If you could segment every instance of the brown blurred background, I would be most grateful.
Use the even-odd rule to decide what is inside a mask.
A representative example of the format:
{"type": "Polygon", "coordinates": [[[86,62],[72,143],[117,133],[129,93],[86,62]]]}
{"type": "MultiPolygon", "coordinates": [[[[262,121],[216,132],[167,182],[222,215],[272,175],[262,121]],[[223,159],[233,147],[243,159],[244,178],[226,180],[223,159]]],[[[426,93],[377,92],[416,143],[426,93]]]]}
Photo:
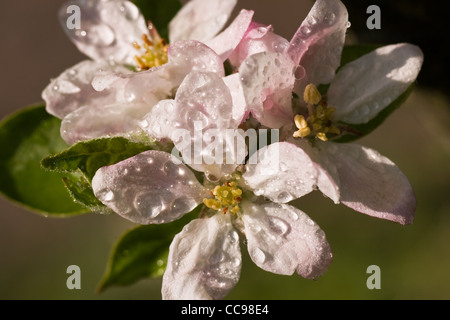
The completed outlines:
{"type": "MultiPolygon", "coordinates": [[[[275,276],[258,269],[246,258],[240,282],[228,298],[241,299],[450,299],[450,204],[448,193],[450,189],[450,121],[448,63],[449,49],[448,42],[448,10],[425,1],[356,1],[344,1],[348,8],[352,25],[349,36],[354,41],[387,44],[406,41],[419,45],[425,53],[425,64],[418,80],[418,85],[406,104],[370,136],[360,141],[392,159],[411,180],[418,199],[418,208],[415,223],[411,226],[403,227],[355,213],[341,206],[336,206],[314,193],[298,201],[299,207],[317,221],[326,233],[335,254],[335,260],[327,273],[316,282],[290,277],[275,276]],[[367,267],[372,264],[380,265],[382,272],[382,290],[370,291],[365,285],[367,267]],[[379,4],[382,11],[382,29],[369,31],[365,26],[368,4],[379,4]]],[[[126,288],[113,288],[100,295],[95,294],[96,287],[103,273],[113,244],[132,224],[116,216],[85,215],[68,219],[44,218],[21,208],[0,196],[0,299],[160,299],[160,279],[145,280],[126,288]],[[73,264],[81,267],[82,289],[70,291],[66,287],[66,267],[73,264]]],[[[40,94],[51,78],[85,58],[66,37],[57,20],[56,13],[62,1],[53,0],[37,1],[0,1],[0,118],[4,117],[30,104],[41,101],[40,94]]],[[[287,38],[291,37],[314,2],[307,0],[239,0],[239,8],[255,9],[257,21],[273,25],[278,33],[287,38]]]]}

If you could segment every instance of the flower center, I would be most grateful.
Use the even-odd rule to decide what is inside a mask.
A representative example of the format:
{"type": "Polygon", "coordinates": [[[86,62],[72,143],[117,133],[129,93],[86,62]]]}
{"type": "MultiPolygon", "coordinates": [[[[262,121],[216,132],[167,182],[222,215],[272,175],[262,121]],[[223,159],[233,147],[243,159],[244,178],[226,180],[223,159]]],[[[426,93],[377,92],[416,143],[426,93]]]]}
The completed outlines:
{"type": "Polygon", "coordinates": [[[160,66],[168,62],[168,58],[167,53],[168,45],[166,45],[165,40],[161,38],[156,30],[150,22],[149,27],[151,41],[147,34],[142,34],[142,39],[143,43],[141,45],[136,42],[132,43],[134,47],[141,52],[141,55],[136,55],[135,60],[139,71],[151,69],[151,68],[160,66]]]}
{"type": "Polygon", "coordinates": [[[230,182],[226,181],[223,185],[218,185],[210,191],[211,195],[215,198],[207,198],[203,199],[203,203],[209,208],[217,211],[221,210],[224,214],[228,212],[232,214],[236,214],[240,209],[239,204],[242,200],[242,189],[240,189],[235,181],[230,182]]]}
{"type": "Polygon", "coordinates": [[[326,142],[331,135],[339,135],[341,132],[339,128],[334,125],[331,119],[335,109],[334,107],[329,107],[322,97],[317,88],[314,84],[308,84],[305,89],[304,94],[304,99],[308,107],[308,115],[306,118],[302,115],[299,114],[295,115],[294,120],[296,126],[298,130],[293,133],[293,138],[315,137],[326,142]]]}

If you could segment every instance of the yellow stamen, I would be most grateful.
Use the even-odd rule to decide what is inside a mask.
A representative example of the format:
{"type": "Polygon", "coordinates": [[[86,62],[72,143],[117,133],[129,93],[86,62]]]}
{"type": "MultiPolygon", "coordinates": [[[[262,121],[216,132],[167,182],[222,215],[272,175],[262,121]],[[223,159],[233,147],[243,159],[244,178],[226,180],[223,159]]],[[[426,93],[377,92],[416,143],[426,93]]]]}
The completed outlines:
{"type": "Polygon", "coordinates": [[[317,104],[321,101],[322,97],[316,86],[313,84],[309,84],[305,87],[304,94],[304,101],[308,104],[316,105],[317,104]]]}
{"type": "Polygon", "coordinates": [[[241,196],[242,194],[242,189],[240,189],[235,181],[229,182],[228,181],[222,186],[218,185],[213,189],[211,190],[211,194],[215,198],[207,198],[203,199],[203,203],[209,208],[219,211],[220,209],[224,214],[228,212],[232,214],[236,214],[240,209],[239,204],[242,200],[241,196]]]}
{"type": "Polygon", "coordinates": [[[294,118],[294,122],[298,130],[293,133],[293,138],[303,138],[311,135],[323,141],[329,140],[327,134],[338,135],[341,133],[340,129],[334,125],[331,119],[335,111],[335,107],[328,107],[327,103],[323,99],[315,84],[308,84],[305,88],[304,95],[304,99],[307,104],[308,110],[308,117],[306,118],[302,115],[297,114],[294,118]]]}
{"type": "Polygon", "coordinates": [[[168,62],[168,58],[167,53],[168,46],[165,42],[159,35],[152,25],[151,29],[149,26],[151,39],[149,37],[146,33],[142,35],[142,39],[143,43],[141,45],[136,42],[132,43],[135,49],[141,51],[142,55],[136,55],[135,58],[136,63],[139,70],[147,70],[156,67],[160,66],[168,62]]]}

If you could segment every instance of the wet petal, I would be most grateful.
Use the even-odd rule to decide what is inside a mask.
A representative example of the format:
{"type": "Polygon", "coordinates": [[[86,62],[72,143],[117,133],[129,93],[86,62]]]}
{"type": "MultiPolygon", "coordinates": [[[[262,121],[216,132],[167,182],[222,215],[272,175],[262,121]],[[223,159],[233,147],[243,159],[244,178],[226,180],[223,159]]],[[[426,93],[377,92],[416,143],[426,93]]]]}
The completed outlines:
{"type": "Polygon", "coordinates": [[[198,122],[201,128],[214,128],[223,129],[230,128],[230,122],[232,122],[233,110],[233,106],[232,97],[228,88],[222,78],[214,73],[208,72],[191,72],[186,77],[180,86],[175,97],[176,105],[176,112],[178,116],[181,127],[187,129],[191,132],[194,132],[195,122],[198,122]]]}
{"type": "Polygon", "coordinates": [[[211,48],[221,57],[223,62],[228,59],[228,58],[240,43],[248,29],[251,23],[254,12],[243,9],[233,22],[221,33],[212,39],[205,43],[211,48]]]}
{"type": "Polygon", "coordinates": [[[128,64],[133,65],[136,51],[132,44],[140,39],[143,34],[148,32],[144,18],[137,7],[131,1],[122,1],[70,0],[61,7],[59,14],[60,21],[64,30],[81,52],[82,52],[94,60],[110,60],[120,64],[128,64]],[[67,24],[71,13],[70,6],[76,6],[80,8],[80,28],[69,28],[67,24]]]}
{"type": "Polygon", "coordinates": [[[154,138],[159,140],[172,138],[172,134],[176,129],[175,123],[177,116],[174,111],[175,109],[175,101],[170,99],[166,100],[163,100],[156,104],[148,114],[144,116],[143,120],[139,124],[142,129],[150,136],[154,138]]]}
{"type": "Polygon", "coordinates": [[[169,38],[171,43],[180,40],[197,40],[203,42],[213,38],[224,26],[228,20],[238,0],[191,0],[183,6],[183,7],[171,21],[169,25],[169,38]]]}
{"type": "Polygon", "coordinates": [[[180,233],[176,235],[170,247],[167,267],[163,277],[162,292],[162,298],[168,300],[195,300],[200,299],[204,300],[224,298],[239,280],[242,261],[239,245],[239,237],[230,221],[229,215],[216,215],[209,218],[194,220],[184,227],[180,233]]]}
{"type": "Polygon", "coordinates": [[[168,50],[168,58],[169,62],[166,66],[168,70],[168,77],[179,86],[187,74],[192,71],[207,72],[211,72],[216,74],[222,78],[225,74],[222,59],[211,48],[200,42],[192,40],[188,40],[184,41],[178,41],[171,44],[168,50]]]}
{"type": "Polygon", "coordinates": [[[292,60],[284,54],[269,52],[261,52],[248,57],[241,65],[239,71],[245,96],[249,109],[257,120],[262,124],[271,128],[279,128],[287,123],[291,123],[293,118],[292,109],[292,91],[295,79],[294,75],[296,67],[292,60]]]}
{"type": "Polygon", "coordinates": [[[295,272],[305,278],[315,279],[324,273],[332,261],[332,253],[324,233],[316,223],[300,210],[292,206],[285,204],[268,203],[263,205],[258,205],[244,201],[242,208],[244,213],[242,217],[244,223],[250,257],[260,268],[273,273],[285,275],[291,275],[295,272]]]}
{"type": "Polygon", "coordinates": [[[120,66],[114,66],[106,62],[86,60],[66,70],[49,84],[42,93],[42,97],[46,104],[46,108],[47,112],[61,119],[70,113],[83,106],[97,104],[111,103],[114,99],[109,93],[99,93],[92,87],[91,82],[98,73],[102,71],[106,71],[124,73],[130,73],[130,71],[120,66]]]}
{"type": "Polygon", "coordinates": [[[201,186],[190,169],[169,153],[154,150],[144,152],[116,164],[100,168],[93,177],[92,186],[96,197],[119,215],[135,223],[144,224],[155,224],[166,223],[177,219],[194,209],[203,199],[208,196],[208,192],[201,186]]]}
{"type": "Polygon", "coordinates": [[[120,135],[135,132],[139,130],[139,122],[144,115],[151,110],[152,105],[138,103],[130,104],[116,103],[104,106],[86,106],[78,109],[66,116],[62,121],[60,130],[62,138],[70,145],[80,141],[90,140],[96,138],[120,135]]]}
{"type": "Polygon", "coordinates": [[[302,149],[293,144],[285,142],[271,144],[258,150],[258,152],[251,156],[246,165],[246,171],[243,175],[245,182],[255,194],[264,196],[275,202],[285,203],[309,193],[316,187],[318,178],[318,172],[310,158],[302,149]]]}
{"type": "Polygon", "coordinates": [[[232,65],[238,68],[246,58],[251,55],[262,52],[273,52],[280,53],[285,52],[289,46],[289,41],[273,32],[272,26],[268,26],[253,22],[252,22],[240,44],[231,55],[229,58],[232,65]]]}
{"type": "Polygon", "coordinates": [[[328,98],[328,103],[336,108],[335,119],[354,124],[366,123],[373,118],[382,110],[402,94],[416,79],[421,68],[423,60],[423,55],[420,49],[416,46],[410,44],[402,43],[382,47],[377,49],[370,53],[365,55],[358,59],[345,65],[338,73],[330,86],[327,94],[328,98]]]}
{"type": "MultiPolygon", "coordinates": [[[[309,83],[317,84],[327,84],[334,78],[335,71],[340,64],[341,54],[345,39],[345,35],[348,25],[348,13],[343,3],[337,0],[317,0],[308,15],[295,34],[291,41],[291,45],[288,52],[293,60],[305,68],[309,83]]],[[[302,95],[304,87],[296,93],[302,95]]]]}
{"type": "Polygon", "coordinates": [[[390,220],[402,224],[408,224],[412,223],[416,206],[416,202],[413,190],[407,178],[394,163],[374,150],[355,144],[336,144],[330,148],[325,142],[326,148],[321,152],[326,152],[326,156],[332,159],[338,171],[339,177],[341,200],[342,203],[355,210],[378,218],[390,220]]]}

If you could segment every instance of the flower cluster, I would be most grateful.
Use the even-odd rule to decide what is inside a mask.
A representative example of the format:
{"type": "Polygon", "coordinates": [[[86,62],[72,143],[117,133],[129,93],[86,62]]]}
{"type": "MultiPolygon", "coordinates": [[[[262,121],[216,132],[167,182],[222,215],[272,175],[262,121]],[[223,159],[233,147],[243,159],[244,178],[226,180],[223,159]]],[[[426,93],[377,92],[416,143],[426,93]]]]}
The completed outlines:
{"type": "Polygon", "coordinates": [[[240,239],[244,239],[254,264],[267,271],[284,275],[298,274],[303,277],[315,279],[324,273],[332,261],[331,248],[319,226],[302,211],[287,203],[318,189],[337,204],[341,203],[359,212],[404,224],[412,223],[416,204],[413,190],[408,180],[393,162],[372,149],[342,140],[345,135],[362,135],[354,128],[374,123],[414,82],[421,68],[423,57],[420,49],[411,44],[403,43],[380,47],[342,66],[341,57],[349,24],[347,10],[339,0],[318,0],[290,40],[277,35],[272,27],[253,21],[253,10],[242,10],[224,30],[238,0],[190,0],[169,23],[169,39],[163,40],[153,24],[146,23],[138,8],[131,2],[120,0],[70,0],[67,5],[80,5],[82,12],[81,29],[67,30],[72,42],[90,58],[65,71],[50,83],[43,93],[47,111],[62,120],[61,135],[69,145],[95,138],[117,136],[144,136],[156,141],[171,142],[174,147],[172,153],[156,148],[98,170],[92,180],[92,191],[100,201],[119,215],[137,224],[161,224],[177,220],[198,206],[202,207],[199,217],[188,223],[172,241],[161,292],[164,299],[222,299],[238,282],[242,265],[240,239]],[[275,138],[268,144],[261,144],[261,134],[270,132],[275,138]]]}

